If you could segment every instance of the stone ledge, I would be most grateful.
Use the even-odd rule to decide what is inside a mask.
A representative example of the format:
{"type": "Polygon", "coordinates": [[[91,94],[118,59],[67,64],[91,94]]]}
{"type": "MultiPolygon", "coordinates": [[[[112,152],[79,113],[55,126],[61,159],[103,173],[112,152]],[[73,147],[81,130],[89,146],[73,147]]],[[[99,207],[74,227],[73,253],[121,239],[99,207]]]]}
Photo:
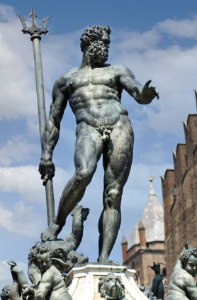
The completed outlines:
{"type": "Polygon", "coordinates": [[[135,270],[129,269],[125,265],[102,264],[93,263],[89,263],[80,267],[76,267],[71,270],[66,277],[65,281],[68,287],[68,291],[71,296],[73,300],[100,300],[102,299],[98,290],[99,277],[104,276],[111,272],[115,275],[120,277],[125,287],[125,300],[147,300],[144,294],[140,291],[133,278],[134,273],[135,275],[135,270]]]}

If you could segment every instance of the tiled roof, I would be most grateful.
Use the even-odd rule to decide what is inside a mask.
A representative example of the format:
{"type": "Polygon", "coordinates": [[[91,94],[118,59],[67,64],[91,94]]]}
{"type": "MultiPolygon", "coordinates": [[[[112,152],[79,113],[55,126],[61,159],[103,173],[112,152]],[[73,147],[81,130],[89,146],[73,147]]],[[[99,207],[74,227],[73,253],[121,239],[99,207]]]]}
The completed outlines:
{"type": "Polygon", "coordinates": [[[139,222],[142,222],[144,226],[145,230],[146,242],[160,241],[164,241],[164,225],[163,212],[163,208],[161,204],[158,200],[156,196],[152,182],[151,180],[149,194],[149,198],[147,203],[142,213],[141,217],[139,221],[133,228],[130,234],[128,241],[128,248],[132,247],[134,245],[139,244],[139,234],[138,230],[139,222]]]}

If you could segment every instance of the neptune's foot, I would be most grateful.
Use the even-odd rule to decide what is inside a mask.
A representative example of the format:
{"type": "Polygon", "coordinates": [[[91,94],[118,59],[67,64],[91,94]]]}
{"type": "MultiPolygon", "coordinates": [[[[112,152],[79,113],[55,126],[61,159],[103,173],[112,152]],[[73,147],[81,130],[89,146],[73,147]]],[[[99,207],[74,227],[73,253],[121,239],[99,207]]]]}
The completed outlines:
{"type": "Polygon", "coordinates": [[[112,261],[108,259],[108,256],[107,258],[103,257],[99,257],[97,261],[101,263],[112,263],[112,261]]]}
{"type": "Polygon", "coordinates": [[[45,229],[41,234],[41,238],[42,242],[51,241],[57,240],[56,239],[59,232],[59,225],[54,223],[51,223],[48,228],[45,229]]]}

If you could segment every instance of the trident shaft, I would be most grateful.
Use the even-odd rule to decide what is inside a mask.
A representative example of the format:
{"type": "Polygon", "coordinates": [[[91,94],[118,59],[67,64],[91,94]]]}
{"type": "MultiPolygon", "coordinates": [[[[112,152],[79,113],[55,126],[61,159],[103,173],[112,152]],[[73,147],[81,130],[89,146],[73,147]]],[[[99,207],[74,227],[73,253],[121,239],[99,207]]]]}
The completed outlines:
{"type": "MultiPolygon", "coordinates": [[[[29,17],[32,17],[32,27],[27,27],[25,21],[26,21],[22,16],[18,15],[21,21],[23,27],[22,32],[26,34],[31,34],[31,39],[33,43],[34,60],[35,68],[35,75],[37,95],[38,114],[39,120],[39,129],[40,133],[41,149],[43,153],[42,144],[42,136],[45,128],[46,120],[45,100],[44,91],[43,76],[41,56],[40,45],[41,35],[44,34],[46,35],[48,31],[46,27],[47,22],[50,17],[46,17],[42,20],[43,24],[42,28],[38,28],[36,21],[37,16],[34,9],[32,7],[29,17]]],[[[46,196],[47,209],[48,225],[51,224],[55,216],[54,209],[55,211],[54,204],[54,200],[53,185],[52,178],[49,178],[45,186],[46,196]]]]}

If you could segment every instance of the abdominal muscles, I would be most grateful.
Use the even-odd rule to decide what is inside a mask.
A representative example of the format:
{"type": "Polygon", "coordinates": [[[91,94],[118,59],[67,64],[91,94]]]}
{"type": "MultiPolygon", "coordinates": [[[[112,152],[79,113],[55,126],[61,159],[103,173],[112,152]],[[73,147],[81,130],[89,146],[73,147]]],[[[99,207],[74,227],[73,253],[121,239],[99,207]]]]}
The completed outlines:
{"type": "Polygon", "coordinates": [[[76,117],[76,121],[77,123],[84,122],[94,127],[110,125],[114,125],[119,119],[121,115],[128,115],[128,114],[127,110],[123,107],[121,103],[115,100],[99,100],[95,101],[94,99],[83,104],[81,102],[81,105],[77,105],[77,109],[72,109],[76,117]]]}

